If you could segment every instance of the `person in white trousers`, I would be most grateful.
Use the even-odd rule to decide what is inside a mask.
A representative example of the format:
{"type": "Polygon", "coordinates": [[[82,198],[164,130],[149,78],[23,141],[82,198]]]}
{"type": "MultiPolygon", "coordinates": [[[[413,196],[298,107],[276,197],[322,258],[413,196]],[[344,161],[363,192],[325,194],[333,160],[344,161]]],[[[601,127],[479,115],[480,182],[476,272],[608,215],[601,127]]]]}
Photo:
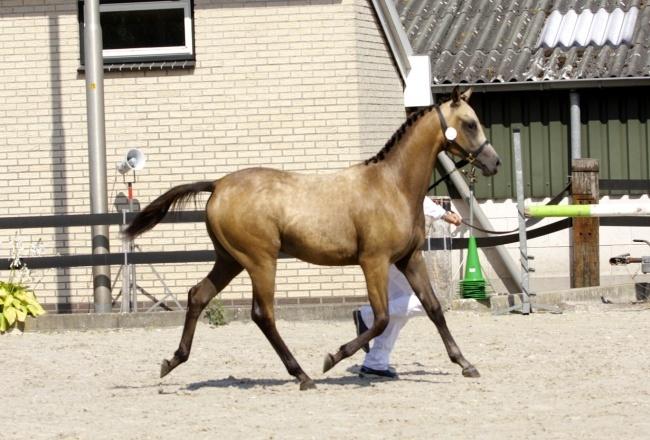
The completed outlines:
{"type": "MultiPolygon", "coordinates": [[[[388,290],[389,300],[389,322],[383,333],[375,338],[370,349],[367,345],[362,348],[367,352],[359,374],[363,376],[367,375],[393,378],[398,378],[396,371],[389,366],[390,356],[400,332],[410,317],[424,312],[423,308],[404,275],[394,266],[394,265],[390,265],[389,272],[388,290]]],[[[423,203],[424,215],[436,219],[442,219],[451,224],[460,225],[462,218],[454,212],[446,211],[426,196],[423,203]]],[[[357,332],[359,335],[374,323],[374,315],[369,305],[365,305],[353,312],[353,316],[357,332]]]]}

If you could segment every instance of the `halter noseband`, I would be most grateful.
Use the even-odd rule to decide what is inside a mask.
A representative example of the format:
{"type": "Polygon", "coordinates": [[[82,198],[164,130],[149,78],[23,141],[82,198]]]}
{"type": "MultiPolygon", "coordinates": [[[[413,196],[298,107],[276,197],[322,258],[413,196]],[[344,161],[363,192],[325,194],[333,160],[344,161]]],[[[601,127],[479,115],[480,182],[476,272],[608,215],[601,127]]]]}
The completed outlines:
{"type": "Polygon", "coordinates": [[[487,138],[478,148],[475,152],[469,152],[456,142],[455,137],[452,139],[448,138],[447,132],[448,128],[454,129],[448,126],[445,119],[438,105],[434,105],[435,109],[437,113],[443,131],[443,135],[447,144],[452,144],[456,146],[464,155],[464,159],[468,161],[471,164],[473,164],[486,146],[490,143],[487,138]]]}

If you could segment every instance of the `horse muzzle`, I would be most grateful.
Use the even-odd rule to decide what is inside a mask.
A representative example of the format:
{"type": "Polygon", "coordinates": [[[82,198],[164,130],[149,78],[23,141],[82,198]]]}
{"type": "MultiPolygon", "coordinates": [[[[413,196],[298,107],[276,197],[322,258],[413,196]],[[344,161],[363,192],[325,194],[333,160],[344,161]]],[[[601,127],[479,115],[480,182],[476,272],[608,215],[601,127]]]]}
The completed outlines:
{"type": "Polygon", "coordinates": [[[488,144],[480,153],[474,160],[474,164],[481,169],[483,175],[487,177],[495,175],[498,171],[498,169],[501,164],[500,158],[491,144],[488,144]]]}

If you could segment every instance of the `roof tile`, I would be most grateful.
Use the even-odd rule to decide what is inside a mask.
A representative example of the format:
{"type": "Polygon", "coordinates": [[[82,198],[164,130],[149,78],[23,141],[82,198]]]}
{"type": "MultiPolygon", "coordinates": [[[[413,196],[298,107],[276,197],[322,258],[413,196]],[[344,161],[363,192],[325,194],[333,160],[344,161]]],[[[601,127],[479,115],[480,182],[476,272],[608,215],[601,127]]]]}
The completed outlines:
{"type": "Polygon", "coordinates": [[[650,77],[650,9],[643,0],[499,0],[477,1],[451,0],[394,0],[404,28],[416,54],[429,55],[431,59],[433,84],[510,82],[639,77],[650,77]],[[548,17],[554,15],[567,27],[557,35],[561,47],[543,43],[542,34],[548,17]],[[639,11],[630,37],[616,44],[626,25],[629,26],[629,11],[635,8],[639,11]],[[597,17],[605,23],[597,32],[593,24],[585,31],[587,19],[597,17]],[[580,47],[576,40],[590,43],[580,47]]]}

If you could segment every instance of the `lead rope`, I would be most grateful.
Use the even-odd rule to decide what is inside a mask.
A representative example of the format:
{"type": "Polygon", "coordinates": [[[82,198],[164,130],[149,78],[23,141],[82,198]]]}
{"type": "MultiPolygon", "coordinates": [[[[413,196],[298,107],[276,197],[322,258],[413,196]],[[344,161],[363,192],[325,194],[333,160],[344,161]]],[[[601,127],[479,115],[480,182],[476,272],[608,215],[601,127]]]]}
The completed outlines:
{"type": "Polygon", "coordinates": [[[433,189],[437,186],[444,181],[449,179],[450,175],[454,172],[468,164],[470,162],[466,159],[463,159],[457,162],[454,162],[455,168],[450,172],[449,172],[437,180],[432,184],[429,186],[427,192],[431,191],[433,189]]]}
{"type": "MultiPolygon", "coordinates": [[[[443,114],[438,105],[433,105],[436,111],[442,128],[445,140],[447,145],[455,144],[462,153],[465,154],[465,158],[455,163],[455,168],[429,186],[427,192],[429,192],[443,181],[447,180],[452,173],[470,163],[473,163],[489,142],[487,138],[474,153],[469,153],[455,141],[456,135],[456,130],[452,127],[448,127],[443,114]]],[[[463,220],[460,221],[468,227],[488,234],[499,235],[509,234],[518,231],[519,228],[506,231],[495,231],[479,227],[473,224],[473,213],[472,200],[474,191],[475,173],[475,168],[472,166],[470,182],[470,223],[463,220]]],[[[571,186],[570,180],[566,187],[545,205],[552,205],[557,204],[562,198],[563,194],[569,190],[571,186]]],[[[537,219],[529,219],[526,223],[526,228],[530,227],[541,221],[542,217],[537,219]]]]}
{"type": "Polygon", "coordinates": [[[469,181],[469,211],[470,215],[469,220],[469,224],[474,224],[474,209],[473,205],[474,199],[474,190],[476,179],[475,167],[472,167],[469,172],[470,173],[465,173],[469,181]]]}
{"type": "MultiPolygon", "coordinates": [[[[496,231],[479,227],[474,225],[471,219],[469,223],[464,220],[461,220],[462,223],[468,227],[482,232],[494,235],[499,235],[510,234],[518,231],[520,229],[518,228],[506,231],[496,231]]],[[[561,191],[548,202],[544,206],[554,205],[558,204],[562,199],[565,193],[569,191],[571,186],[571,181],[561,191]]],[[[543,218],[531,218],[526,221],[525,225],[527,229],[533,226],[543,220],[543,218]]]]}
{"type": "MultiPolygon", "coordinates": [[[[463,219],[461,219],[462,224],[468,227],[484,233],[495,235],[503,235],[516,232],[520,229],[517,228],[505,231],[498,231],[482,228],[473,224],[473,208],[470,202],[470,220],[469,222],[463,219]]],[[[444,181],[448,179],[451,174],[469,163],[467,160],[464,159],[455,163],[456,168],[437,180],[428,188],[427,193],[444,181]]],[[[569,191],[571,186],[570,180],[565,187],[545,205],[556,205],[561,201],[565,193],[569,191]]],[[[473,166],[470,172],[474,177],[470,178],[470,199],[471,201],[474,193],[474,184],[476,179],[475,174],[475,169],[473,166]]],[[[544,218],[532,218],[526,221],[526,228],[532,227],[544,218]]],[[[466,170],[462,173],[467,175],[466,170]]]]}

